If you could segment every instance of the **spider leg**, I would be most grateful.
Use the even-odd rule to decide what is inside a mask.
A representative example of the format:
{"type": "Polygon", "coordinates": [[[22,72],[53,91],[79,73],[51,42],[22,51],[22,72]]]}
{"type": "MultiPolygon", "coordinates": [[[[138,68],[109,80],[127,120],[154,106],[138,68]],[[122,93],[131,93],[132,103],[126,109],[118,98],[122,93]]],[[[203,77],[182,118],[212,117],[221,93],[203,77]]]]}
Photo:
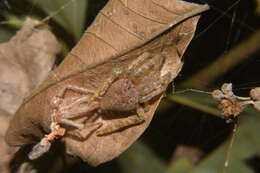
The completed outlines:
{"type": "Polygon", "coordinates": [[[88,96],[83,96],[76,99],[74,98],[67,98],[69,99],[73,100],[71,101],[73,102],[65,106],[61,106],[59,109],[60,112],[65,112],[70,109],[77,105],[81,105],[79,104],[87,102],[90,97],[88,96]]]}
{"type": "MultiPolygon", "coordinates": [[[[78,99],[77,99],[71,103],[65,106],[66,105],[62,105],[65,95],[65,94],[67,90],[71,90],[78,93],[83,94],[93,93],[94,92],[88,89],[71,85],[66,85],[59,91],[57,95],[52,98],[51,102],[51,106],[52,106],[55,113],[53,113],[52,118],[53,123],[54,121],[56,122],[58,112],[60,113],[58,114],[65,112],[70,109],[77,104],[83,103],[85,101],[89,99],[89,97],[87,96],[83,96],[78,99]]],[[[61,115],[62,117],[62,114],[61,115]]]]}
{"type": "Polygon", "coordinates": [[[35,145],[29,153],[28,156],[30,160],[33,160],[38,158],[48,151],[49,151],[50,147],[51,147],[51,143],[56,139],[63,137],[65,135],[66,131],[65,129],[56,124],[54,128],[50,134],[44,136],[39,143],[35,145]]]}
{"type": "Polygon", "coordinates": [[[101,127],[103,123],[99,122],[98,123],[94,123],[92,122],[86,125],[82,123],[78,123],[68,119],[61,119],[60,124],[61,124],[69,126],[76,128],[76,130],[72,131],[70,131],[67,133],[73,136],[75,136],[80,139],[86,139],[88,135],[92,134],[90,133],[96,130],[101,127]]]}
{"type": "Polygon", "coordinates": [[[59,123],[60,124],[66,125],[72,127],[79,129],[80,129],[84,128],[84,124],[75,122],[73,120],[65,119],[62,118],[59,123]]]}
{"type": "Polygon", "coordinates": [[[61,124],[76,128],[77,129],[81,129],[85,128],[85,125],[83,123],[79,123],[69,119],[69,118],[73,118],[85,113],[89,111],[88,107],[86,110],[83,110],[78,112],[74,114],[68,113],[63,115],[59,121],[59,124],[61,124]]]}
{"type": "Polygon", "coordinates": [[[152,67],[153,69],[154,67],[155,71],[159,71],[161,68],[163,64],[165,57],[159,54],[155,54],[157,55],[153,55],[153,57],[149,59],[143,64],[133,72],[133,76],[138,77],[144,73],[149,71],[152,67]]]}
{"type": "Polygon", "coordinates": [[[87,94],[95,92],[86,88],[76,86],[72,85],[67,85],[63,87],[60,91],[57,96],[61,98],[64,98],[65,94],[67,91],[68,90],[70,90],[80,94],[87,94]]]}
{"type": "Polygon", "coordinates": [[[51,146],[50,140],[49,142],[46,138],[42,138],[42,139],[39,143],[34,146],[33,146],[32,150],[28,153],[28,156],[30,160],[34,160],[38,158],[44,154],[44,153],[48,152],[51,146]]]}
{"type": "Polygon", "coordinates": [[[121,120],[120,120],[114,124],[111,125],[106,127],[105,128],[98,131],[97,130],[97,135],[100,136],[101,136],[113,133],[114,132],[119,131],[130,126],[132,126],[140,124],[144,122],[145,120],[145,115],[144,111],[142,107],[138,107],[137,110],[137,115],[128,117],[128,118],[121,120]]]}
{"type": "Polygon", "coordinates": [[[141,103],[144,103],[148,101],[154,97],[160,94],[166,90],[167,85],[171,80],[171,73],[169,72],[163,76],[158,80],[156,80],[150,85],[143,88],[141,88],[141,95],[144,95],[140,98],[139,102],[141,103]]]}
{"type": "Polygon", "coordinates": [[[71,119],[85,115],[88,113],[93,111],[99,108],[99,103],[95,102],[94,102],[91,104],[86,104],[86,102],[90,99],[88,98],[79,98],[81,99],[74,101],[78,103],[72,103],[73,105],[67,109],[61,108],[60,111],[61,116],[62,114],[62,119],[71,119]],[[72,106],[74,106],[74,110],[73,108],[72,106]]]}
{"type": "Polygon", "coordinates": [[[152,56],[152,54],[147,52],[145,52],[139,56],[128,66],[127,71],[127,72],[131,72],[133,69],[137,69],[135,68],[144,61],[152,56]]]}
{"type": "Polygon", "coordinates": [[[69,131],[68,134],[72,136],[74,136],[82,140],[84,140],[85,139],[95,131],[101,127],[103,123],[99,122],[98,123],[88,124],[90,125],[85,125],[85,127],[81,129],[78,129],[73,131],[69,131]]]}

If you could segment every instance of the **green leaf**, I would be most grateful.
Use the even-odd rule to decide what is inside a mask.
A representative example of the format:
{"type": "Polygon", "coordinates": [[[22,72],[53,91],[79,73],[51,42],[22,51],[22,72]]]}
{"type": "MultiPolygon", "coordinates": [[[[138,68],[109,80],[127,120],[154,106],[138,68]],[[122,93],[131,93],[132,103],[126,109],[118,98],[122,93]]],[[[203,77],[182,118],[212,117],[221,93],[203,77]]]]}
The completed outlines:
{"type": "Polygon", "coordinates": [[[122,169],[124,173],[164,173],[166,170],[166,164],[161,160],[150,150],[148,146],[143,143],[139,141],[136,142],[136,143],[131,146],[128,150],[119,157],[119,162],[122,169]]]}
{"type": "Polygon", "coordinates": [[[225,169],[225,173],[253,173],[254,171],[246,164],[246,160],[254,156],[260,152],[260,114],[256,110],[250,109],[240,115],[240,123],[237,132],[235,133],[235,137],[232,149],[228,147],[229,141],[222,145],[201,162],[202,163],[194,169],[191,173],[219,173],[223,169],[224,165],[225,159],[227,152],[230,152],[229,161],[229,166],[225,169]]]}
{"type": "Polygon", "coordinates": [[[24,18],[20,18],[10,13],[4,13],[3,16],[5,16],[5,21],[0,21],[0,43],[5,42],[11,39],[11,37],[15,35],[16,33],[15,29],[20,29],[22,26],[25,20],[24,18]]]}
{"type": "Polygon", "coordinates": [[[217,102],[214,100],[213,99],[210,93],[204,92],[199,92],[189,91],[185,91],[187,92],[175,93],[172,95],[167,96],[168,99],[177,103],[179,103],[190,107],[207,113],[220,117],[222,117],[221,113],[220,112],[217,107],[217,102]]]}
{"type": "Polygon", "coordinates": [[[84,29],[85,21],[85,16],[87,8],[87,0],[36,0],[38,1],[32,0],[28,0],[37,5],[48,14],[53,16],[54,20],[62,26],[67,30],[73,34],[76,39],[79,39],[84,29]]]}
{"type": "Polygon", "coordinates": [[[167,173],[188,173],[193,167],[193,166],[189,161],[189,160],[185,158],[181,158],[183,159],[180,159],[171,164],[166,172],[167,173]]]}
{"type": "Polygon", "coordinates": [[[7,41],[13,36],[15,32],[13,32],[5,28],[0,27],[0,43],[6,42],[7,41]]]}
{"type": "Polygon", "coordinates": [[[257,15],[260,15],[260,0],[256,0],[257,6],[256,11],[257,15]]]}
{"type": "MultiPolygon", "coordinates": [[[[260,153],[260,113],[256,110],[251,107],[242,112],[239,118],[239,124],[237,132],[235,134],[235,138],[231,150],[228,146],[230,141],[227,141],[212,153],[208,156],[196,167],[190,172],[193,173],[219,173],[223,169],[227,153],[230,152],[229,161],[229,166],[225,169],[225,173],[253,173],[254,171],[246,164],[246,160],[260,153]]],[[[221,116],[220,112],[217,108],[217,104],[216,103],[211,96],[212,95],[202,92],[189,91],[170,96],[169,95],[168,99],[179,103],[217,116],[221,116]]]]}

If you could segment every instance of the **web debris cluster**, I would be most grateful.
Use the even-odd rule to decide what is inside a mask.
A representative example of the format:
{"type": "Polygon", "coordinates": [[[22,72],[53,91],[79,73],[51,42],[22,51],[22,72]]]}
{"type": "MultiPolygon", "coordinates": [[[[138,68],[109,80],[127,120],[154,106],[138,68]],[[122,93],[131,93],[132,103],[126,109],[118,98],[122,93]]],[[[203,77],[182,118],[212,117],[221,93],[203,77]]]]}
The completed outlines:
{"type": "Polygon", "coordinates": [[[219,103],[219,109],[221,109],[222,113],[223,116],[224,114],[224,118],[228,124],[229,123],[234,122],[234,119],[243,111],[245,107],[252,104],[255,109],[260,111],[260,87],[255,88],[250,91],[249,96],[250,97],[245,97],[237,96],[233,93],[232,88],[232,83],[224,83],[221,87],[221,89],[214,90],[212,93],[212,97],[219,103]]]}

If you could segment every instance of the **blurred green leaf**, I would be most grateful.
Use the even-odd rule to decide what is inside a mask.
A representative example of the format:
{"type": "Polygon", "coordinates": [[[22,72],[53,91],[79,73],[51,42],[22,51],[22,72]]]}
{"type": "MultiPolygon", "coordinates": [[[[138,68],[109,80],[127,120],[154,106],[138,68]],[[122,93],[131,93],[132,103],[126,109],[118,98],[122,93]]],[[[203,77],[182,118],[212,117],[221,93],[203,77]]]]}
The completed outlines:
{"type": "Polygon", "coordinates": [[[122,169],[122,172],[127,173],[164,173],[166,170],[166,164],[161,160],[150,150],[148,146],[143,143],[139,141],[138,141],[129,148],[126,152],[122,154],[119,158],[120,165],[122,169]]]}
{"type": "Polygon", "coordinates": [[[256,0],[257,6],[256,11],[257,15],[260,15],[260,0],[256,0]]]}
{"type": "Polygon", "coordinates": [[[19,18],[16,16],[10,13],[6,13],[4,14],[5,18],[5,21],[0,21],[0,44],[1,42],[5,42],[7,41],[16,33],[14,29],[20,29],[22,26],[25,20],[24,18],[19,18]]]}
{"type": "Polygon", "coordinates": [[[1,27],[0,28],[0,43],[8,41],[13,35],[15,33],[5,28],[1,27]]]}
{"type": "Polygon", "coordinates": [[[8,25],[12,27],[12,28],[19,29],[22,27],[25,20],[25,18],[23,17],[19,17],[11,13],[5,13],[4,15],[6,19],[6,21],[2,21],[0,22],[0,26],[3,27],[6,25],[8,25]]]}
{"type": "Polygon", "coordinates": [[[170,165],[166,172],[167,173],[188,173],[193,167],[193,166],[189,161],[189,160],[185,158],[181,158],[183,159],[180,159],[170,165]]]}
{"type": "Polygon", "coordinates": [[[225,170],[226,173],[253,173],[254,171],[246,164],[246,160],[254,156],[259,153],[260,149],[260,116],[259,112],[252,109],[250,109],[240,115],[240,123],[237,131],[235,134],[234,145],[229,151],[228,144],[229,146],[229,141],[222,145],[202,161],[200,165],[195,168],[191,173],[219,173],[223,170],[225,159],[227,152],[230,152],[229,163],[228,167],[225,170]]]}
{"type": "Polygon", "coordinates": [[[217,107],[217,102],[213,100],[213,99],[210,93],[204,92],[186,91],[184,92],[176,92],[175,94],[167,96],[168,99],[177,103],[185,105],[198,110],[214,115],[220,117],[222,116],[220,112],[217,107]]]}
{"type": "MultiPolygon", "coordinates": [[[[253,173],[254,171],[247,165],[245,161],[250,158],[257,154],[260,154],[260,113],[252,108],[249,108],[244,111],[239,118],[239,123],[238,130],[235,134],[235,139],[234,144],[230,151],[228,147],[230,141],[228,141],[222,145],[207,157],[196,167],[190,172],[193,173],[219,173],[223,169],[226,155],[227,152],[231,152],[230,157],[229,166],[225,170],[226,173],[253,173]]],[[[188,92],[178,93],[172,96],[169,96],[168,99],[187,106],[209,113],[214,115],[221,116],[220,112],[217,108],[216,102],[212,98],[210,94],[201,92],[187,91],[188,92]]]]}
{"type": "Polygon", "coordinates": [[[32,3],[37,5],[42,9],[48,14],[53,16],[54,20],[64,27],[67,30],[73,34],[76,39],[79,39],[84,29],[85,21],[85,16],[87,8],[88,3],[88,0],[28,0],[32,3]]]}
{"type": "Polygon", "coordinates": [[[210,64],[201,69],[201,70],[180,84],[181,86],[185,87],[189,87],[204,88],[214,81],[215,80],[222,75],[223,75],[233,68],[237,65],[241,63],[245,60],[249,58],[260,49],[260,30],[257,30],[250,35],[247,39],[238,44],[231,50],[224,53],[220,56],[214,61],[210,64]]]}

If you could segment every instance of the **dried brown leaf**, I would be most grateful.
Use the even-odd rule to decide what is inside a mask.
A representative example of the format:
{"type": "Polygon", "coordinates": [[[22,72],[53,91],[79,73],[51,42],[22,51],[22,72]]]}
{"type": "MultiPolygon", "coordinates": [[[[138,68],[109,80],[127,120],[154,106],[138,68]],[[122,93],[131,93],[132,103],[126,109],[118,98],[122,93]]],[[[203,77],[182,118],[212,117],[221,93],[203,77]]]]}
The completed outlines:
{"type": "Polygon", "coordinates": [[[9,121],[10,121],[10,117],[8,113],[0,109],[0,143],[0,149],[1,147],[0,154],[1,155],[0,162],[0,172],[4,172],[2,173],[8,172],[8,162],[9,162],[12,155],[15,151],[13,147],[10,147],[5,143],[4,138],[5,133],[8,127],[9,121]]]}
{"type": "Polygon", "coordinates": [[[21,104],[26,94],[33,89],[43,81],[46,77],[53,66],[56,55],[60,50],[60,46],[55,37],[50,31],[46,30],[38,30],[33,27],[39,24],[39,21],[28,18],[25,22],[24,26],[17,33],[11,40],[5,43],[0,44],[0,108],[6,111],[11,114],[15,112],[21,104]]]}
{"type": "Polygon", "coordinates": [[[40,84],[46,77],[53,66],[56,55],[60,50],[60,46],[55,37],[49,30],[38,30],[33,28],[41,22],[28,18],[25,22],[23,26],[12,39],[7,42],[0,44],[0,119],[0,153],[1,157],[0,162],[0,172],[10,172],[10,168],[9,166],[10,162],[18,148],[8,146],[3,139],[9,124],[11,116],[18,108],[21,104],[26,94],[40,84]]]}
{"type": "MultiPolygon", "coordinates": [[[[194,34],[197,22],[200,17],[192,17],[208,9],[208,6],[195,4],[177,0],[134,0],[130,1],[124,0],[111,0],[101,11],[94,22],[87,30],[80,41],[63,62],[25,101],[17,112],[12,120],[6,135],[7,142],[11,145],[23,145],[38,142],[45,134],[50,132],[51,116],[54,110],[51,106],[51,101],[61,90],[63,86],[72,85],[96,91],[113,75],[113,69],[118,67],[125,69],[139,56],[146,52],[155,55],[159,55],[166,58],[163,66],[159,71],[155,69],[150,70],[148,76],[142,76],[150,80],[137,80],[138,86],[147,86],[154,80],[153,75],[158,73],[161,76],[170,72],[172,80],[176,77],[182,66],[181,58],[183,54],[194,34]]],[[[145,103],[145,122],[105,136],[97,136],[95,132],[90,134],[86,140],[80,140],[67,134],[62,140],[66,143],[67,153],[81,157],[85,161],[92,165],[96,165],[113,159],[129,147],[143,132],[149,124],[161,97],[159,96],[145,103]]],[[[126,118],[122,116],[107,117],[103,112],[96,121],[101,123],[105,126],[114,122],[126,118]]],[[[81,97],[73,92],[67,94],[66,98],[81,97]]],[[[73,121],[80,121],[83,119],[80,118],[73,121]]],[[[76,131],[70,128],[70,132],[76,131]]],[[[79,107],[74,109],[76,112],[79,107]]],[[[89,117],[95,113],[92,112],[89,117]]]]}

